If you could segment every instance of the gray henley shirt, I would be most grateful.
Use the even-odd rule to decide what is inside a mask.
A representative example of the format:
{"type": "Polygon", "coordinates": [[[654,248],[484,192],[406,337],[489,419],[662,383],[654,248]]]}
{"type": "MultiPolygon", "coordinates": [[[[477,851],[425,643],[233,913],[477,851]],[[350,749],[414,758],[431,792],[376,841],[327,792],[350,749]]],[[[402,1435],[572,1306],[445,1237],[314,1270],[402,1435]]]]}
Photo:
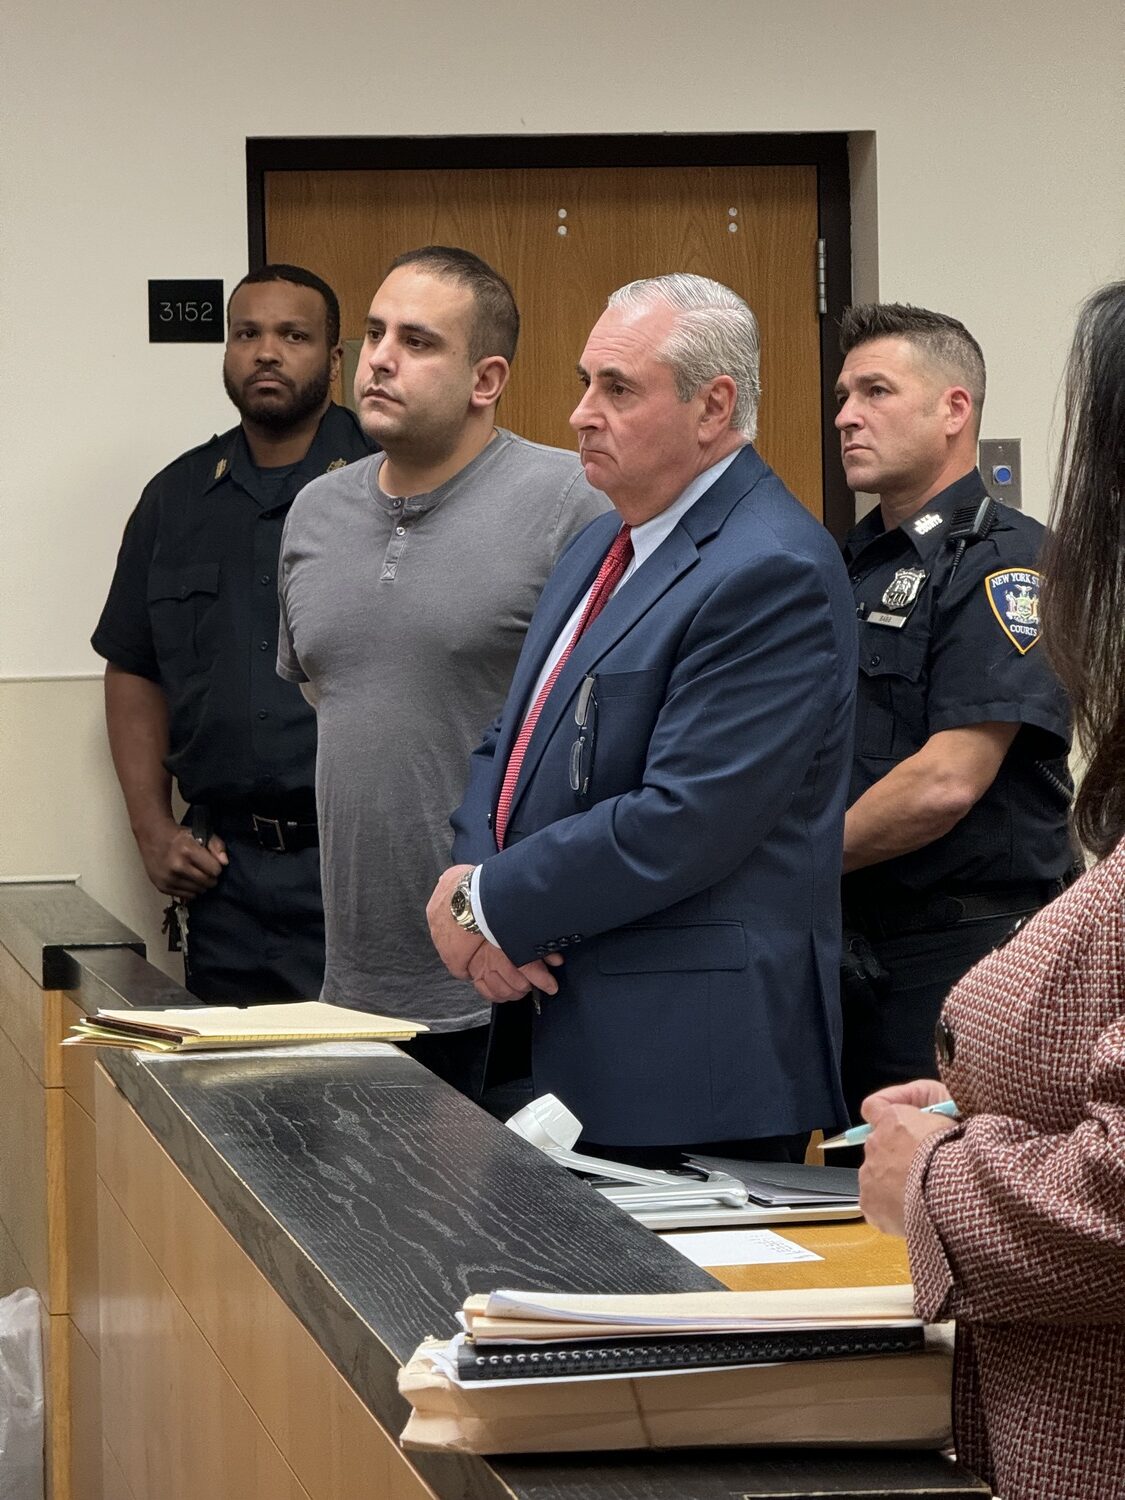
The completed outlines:
{"type": "Polygon", "coordinates": [[[333,1003],[420,1019],[439,1032],[483,1024],[490,1010],[469,985],[448,975],[431,945],[424,905],[450,856],[449,814],[462,798],[470,753],[502,706],[523,639],[546,578],[567,542],[610,503],[587,484],[575,454],[532,443],[501,429],[474,461],[430,494],[401,499],[385,495],[378,485],[382,454],[321,477],[301,491],[287,518],[281,548],[279,674],[292,682],[310,682],[316,690],[318,723],[317,787],[327,952],[323,998],[333,1003]]]}

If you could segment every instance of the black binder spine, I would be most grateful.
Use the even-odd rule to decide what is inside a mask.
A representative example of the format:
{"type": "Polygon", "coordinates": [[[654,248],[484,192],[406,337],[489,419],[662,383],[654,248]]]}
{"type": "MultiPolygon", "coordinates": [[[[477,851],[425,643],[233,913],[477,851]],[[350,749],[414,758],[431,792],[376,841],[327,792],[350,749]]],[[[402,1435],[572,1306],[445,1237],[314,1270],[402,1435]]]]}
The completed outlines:
{"type": "Polygon", "coordinates": [[[919,1324],[877,1327],[655,1336],[644,1338],[569,1341],[538,1344],[476,1343],[470,1337],[458,1349],[458,1374],[462,1380],[539,1379],[629,1372],[662,1371],[855,1357],[914,1352],[924,1349],[924,1330],[919,1324]]]}

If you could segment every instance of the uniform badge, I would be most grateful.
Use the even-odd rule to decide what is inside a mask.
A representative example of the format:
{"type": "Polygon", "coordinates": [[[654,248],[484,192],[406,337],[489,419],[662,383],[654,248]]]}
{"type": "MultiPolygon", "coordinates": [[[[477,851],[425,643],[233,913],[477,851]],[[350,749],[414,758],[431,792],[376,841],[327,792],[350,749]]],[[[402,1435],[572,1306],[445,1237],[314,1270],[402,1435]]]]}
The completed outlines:
{"type": "Polygon", "coordinates": [[[894,610],[903,610],[914,603],[927,576],[923,569],[898,569],[882,597],[882,603],[886,608],[894,610]]]}
{"type": "Polygon", "coordinates": [[[943,518],[939,513],[929,513],[919,518],[914,524],[913,529],[918,535],[924,535],[942,524],[943,518]]]}
{"type": "Polygon", "coordinates": [[[348,460],[341,457],[333,460],[329,463],[325,472],[331,472],[347,466],[348,460]]]}
{"type": "Polygon", "coordinates": [[[984,581],[987,596],[993,612],[1003,632],[1022,654],[1026,654],[1039,639],[1039,599],[1040,575],[1037,570],[1012,569],[990,573],[984,581]]]}
{"type": "Polygon", "coordinates": [[[214,470],[214,479],[218,480],[222,478],[229,468],[229,463],[226,457],[219,459],[214,470]]]}

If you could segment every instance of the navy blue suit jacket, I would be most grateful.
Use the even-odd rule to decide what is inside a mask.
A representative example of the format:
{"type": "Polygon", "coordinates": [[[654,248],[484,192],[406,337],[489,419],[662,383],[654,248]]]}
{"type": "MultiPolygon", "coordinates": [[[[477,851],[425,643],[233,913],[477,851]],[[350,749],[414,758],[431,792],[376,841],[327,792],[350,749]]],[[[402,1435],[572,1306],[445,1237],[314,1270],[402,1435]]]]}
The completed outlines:
{"type": "Polygon", "coordinates": [[[614,512],[596,520],[572,543],[549,579],[530,627],[503,713],[473,756],[466,797],[453,817],[455,862],[484,863],[481,888],[485,917],[504,952],[518,965],[550,951],[564,952],[559,995],[545,998],[532,1033],[535,1092],[554,1092],[580,1118],[588,1139],[623,1145],[665,1145],[793,1133],[844,1120],[839,1081],[839,877],[857,667],[854,604],[845,568],[831,538],[748,445],[614,597],[577,645],[542,711],[522,766],[503,851],[498,853],[492,826],[503,773],[537,675],[566,620],[592,581],[620,520],[614,512]],[[572,788],[577,701],[585,678],[594,678],[578,791],[572,788]]]}

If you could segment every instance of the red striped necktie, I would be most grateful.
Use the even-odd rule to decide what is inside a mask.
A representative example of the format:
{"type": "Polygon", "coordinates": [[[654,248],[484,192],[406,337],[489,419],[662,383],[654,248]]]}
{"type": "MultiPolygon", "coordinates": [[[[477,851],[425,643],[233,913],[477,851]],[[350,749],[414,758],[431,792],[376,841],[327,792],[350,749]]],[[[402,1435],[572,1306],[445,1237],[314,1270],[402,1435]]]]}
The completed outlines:
{"type": "Polygon", "coordinates": [[[630,525],[623,525],[614,539],[602,563],[572,637],[539,692],[525,720],[512,749],[505,773],[496,813],[496,836],[498,848],[502,849],[515,790],[523,760],[542,709],[554,685],[579,639],[605,606],[625,572],[633,556],[630,525]]]}

